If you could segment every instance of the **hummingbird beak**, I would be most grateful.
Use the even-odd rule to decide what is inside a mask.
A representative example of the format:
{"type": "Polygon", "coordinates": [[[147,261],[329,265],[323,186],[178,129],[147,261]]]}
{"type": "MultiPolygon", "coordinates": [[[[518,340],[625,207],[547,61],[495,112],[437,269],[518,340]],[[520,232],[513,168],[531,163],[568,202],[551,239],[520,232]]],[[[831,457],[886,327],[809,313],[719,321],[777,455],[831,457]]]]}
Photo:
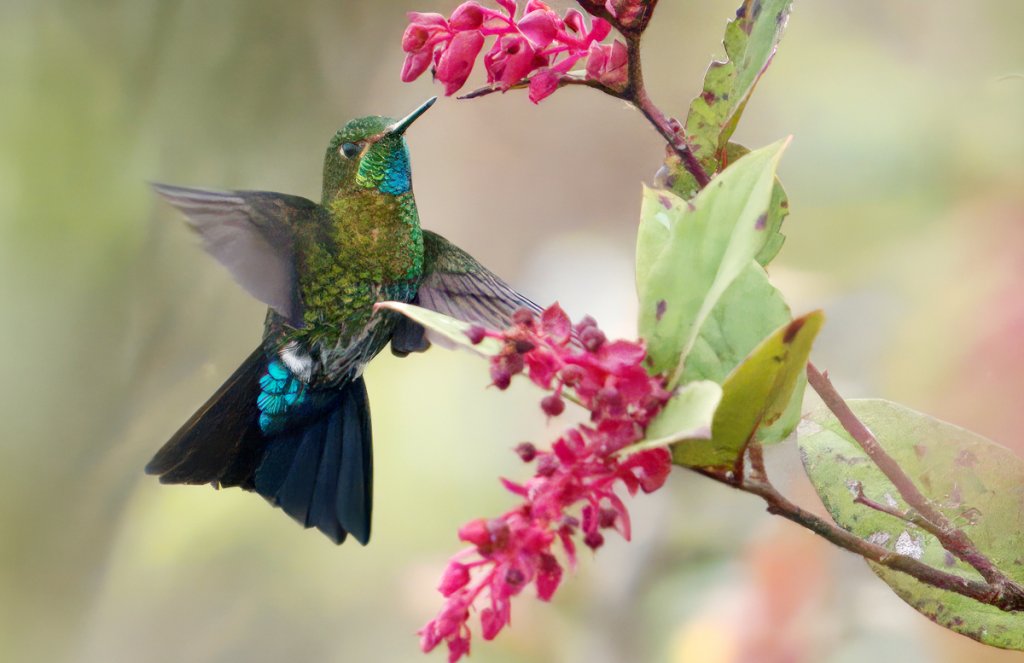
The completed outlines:
{"type": "Polygon", "coordinates": [[[404,118],[394,123],[385,130],[385,134],[393,134],[400,135],[404,133],[409,126],[433,105],[436,101],[438,97],[434,96],[429,99],[404,118]]]}

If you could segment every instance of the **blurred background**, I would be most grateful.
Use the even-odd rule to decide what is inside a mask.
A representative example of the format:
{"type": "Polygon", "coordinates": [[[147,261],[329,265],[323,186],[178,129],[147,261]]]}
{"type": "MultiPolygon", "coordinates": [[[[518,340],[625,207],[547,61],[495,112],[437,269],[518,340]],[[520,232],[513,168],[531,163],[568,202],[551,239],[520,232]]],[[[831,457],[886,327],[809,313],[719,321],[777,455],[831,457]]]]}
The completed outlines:
{"type": "MultiPolygon", "coordinates": [[[[399,83],[405,10],[451,12],[455,0],[382,1],[8,0],[0,5],[0,342],[4,349],[0,405],[0,660],[69,662],[421,661],[415,632],[442,603],[434,589],[462,522],[509,508],[497,476],[523,477],[513,444],[552,438],[528,384],[504,394],[487,388],[487,367],[472,357],[440,350],[399,361],[385,352],[368,370],[376,439],[377,497],[372,544],[335,546],[247,493],[198,487],[164,487],[142,473],[143,464],[258,343],[264,311],[203,253],[174,213],[154,199],[145,182],[283,191],[318,199],[323,145],[347,118],[366,114],[402,114],[439,90],[427,80],[399,83]]],[[[736,138],[752,147],[795,134],[780,171],[794,210],[784,229],[790,239],[770,271],[798,313],[823,306],[830,319],[814,353],[846,395],[888,397],[983,433],[1022,453],[1024,374],[1024,121],[1024,4],[1014,0],[926,5],[918,2],[807,0],[797,3],[779,54],[749,106],[736,138]]],[[[473,661],[882,662],[1019,660],[938,628],[890,594],[861,561],[766,513],[757,500],[679,471],[659,494],[634,500],[634,542],[611,541],[597,557],[586,556],[550,606],[524,597],[516,604],[514,625],[492,644],[475,639],[473,661]]],[[[576,317],[590,312],[612,335],[635,336],[632,251],[641,185],[659,166],[663,146],[637,113],[588,89],[564,89],[536,107],[516,92],[463,103],[444,98],[408,134],[423,225],[450,237],[542,304],[557,299],[576,317]]],[[[684,113],[736,3],[663,0],[644,51],[651,94],[669,113],[684,113]]],[[[799,501],[818,507],[790,448],[773,453],[782,486],[799,501]]]]}

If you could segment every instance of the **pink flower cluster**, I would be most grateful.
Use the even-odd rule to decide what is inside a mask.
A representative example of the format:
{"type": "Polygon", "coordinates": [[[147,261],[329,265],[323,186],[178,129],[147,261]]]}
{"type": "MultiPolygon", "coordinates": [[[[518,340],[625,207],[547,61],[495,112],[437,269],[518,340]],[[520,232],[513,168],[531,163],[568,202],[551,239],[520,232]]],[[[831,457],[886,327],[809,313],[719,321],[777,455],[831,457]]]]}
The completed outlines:
{"type": "Polygon", "coordinates": [[[486,604],[479,612],[483,637],[490,641],[511,619],[511,598],[533,582],[540,600],[549,601],[560,583],[564,571],[554,552],[559,543],[571,569],[576,560],[575,536],[594,551],[604,543],[603,529],[616,529],[627,541],[630,537],[629,513],[614,489],[621,483],[629,494],[657,490],[665,481],[671,468],[671,456],[665,448],[650,449],[626,455],[616,453],[642,439],[647,425],[668,399],[662,378],[649,376],[641,364],[646,352],[642,344],[624,341],[609,341],[589,316],[575,326],[556,303],[538,318],[525,308],[516,314],[514,326],[501,333],[474,327],[469,334],[474,344],[489,336],[504,341],[504,350],[491,361],[491,378],[499,389],[507,388],[514,374],[525,373],[532,382],[551,393],[541,401],[543,411],[553,417],[564,411],[566,394],[592,413],[590,423],[569,430],[553,443],[551,451],[539,451],[530,443],[520,444],[515,450],[526,463],[535,463],[535,475],[522,485],[503,479],[504,487],[522,499],[521,505],[496,518],[474,520],[459,529],[459,538],[471,546],[451,559],[438,587],[447,600],[439,614],[420,630],[422,650],[430,651],[443,641],[448,645],[450,663],[458,660],[470,650],[470,610],[479,600],[486,604]],[[578,517],[568,511],[581,504],[578,517]]]}
{"type": "Polygon", "coordinates": [[[471,0],[458,6],[447,20],[441,14],[412,12],[408,14],[410,23],[403,35],[402,46],[406,54],[401,79],[408,82],[416,79],[432,65],[434,77],[445,86],[445,94],[450,95],[462,88],[469,76],[487,37],[496,36],[494,43],[483,57],[489,83],[504,91],[528,78],[529,96],[535,104],[553,93],[575,65],[585,57],[585,79],[597,81],[615,90],[624,89],[628,78],[627,49],[619,40],[609,44],[600,44],[610,33],[612,25],[600,18],[594,18],[589,29],[581,12],[570,8],[563,17],[539,0],[529,0],[522,15],[517,19],[518,7],[516,0],[497,0],[504,11],[487,8],[471,0]]]}

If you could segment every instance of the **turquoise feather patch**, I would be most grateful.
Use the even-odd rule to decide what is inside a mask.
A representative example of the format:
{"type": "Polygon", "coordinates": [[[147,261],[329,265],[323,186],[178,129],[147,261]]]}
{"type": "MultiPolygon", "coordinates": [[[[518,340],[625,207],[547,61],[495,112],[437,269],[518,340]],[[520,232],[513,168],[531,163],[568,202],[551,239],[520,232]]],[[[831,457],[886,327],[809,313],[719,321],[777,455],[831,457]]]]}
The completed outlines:
{"type": "Polygon", "coordinates": [[[305,385],[297,378],[291,374],[281,361],[274,359],[268,364],[267,371],[259,380],[261,391],[257,398],[257,405],[260,411],[259,424],[261,430],[266,434],[279,433],[285,424],[289,410],[303,405],[306,400],[305,385]]]}

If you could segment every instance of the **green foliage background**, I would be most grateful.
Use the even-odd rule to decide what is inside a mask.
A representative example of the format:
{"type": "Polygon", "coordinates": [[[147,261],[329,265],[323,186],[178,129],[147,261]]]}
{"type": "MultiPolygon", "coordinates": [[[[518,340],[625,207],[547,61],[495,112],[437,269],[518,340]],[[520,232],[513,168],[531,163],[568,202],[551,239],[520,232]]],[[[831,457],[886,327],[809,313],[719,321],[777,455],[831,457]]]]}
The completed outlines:
{"type": "MultiPolygon", "coordinates": [[[[521,472],[510,446],[548,436],[533,392],[522,384],[509,395],[483,389],[487,373],[473,357],[440,351],[402,361],[383,356],[368,372],[377,442],[378,504],[372,545],[335,547],[246,494],[197,488],[164,488],[140,473],[147,458],[257,343],[262,310],[198,249],[171,212],[155,204],[146,180],[217,187],[266,188],[317,197],[323,145],[340,123],[357,114],[403,112],[437,91],[425,81],[401,85],[399,42],[406,9],[450,11],[455,2],[102,1],[43,0],[0,5],[0,346],[5,349],[0,404],[0,661],[422,660],[414,633],[441,602],[433,589],[462,521],[503,510],[508,502],[495,477],[521,472]]],[[[753,148],[795,133],[780,170],[791,204],[786,244],[769,271],[798,314],[822,306],[829,316],[814,353],[847,395],[881,395],[970,428],[1021,451],[1024,308],[1018,285],[1024,274],[1024,79],[998,77],[1024,71],[1024,6],[1015,0],[944,4],[821,1],[797,3],[779,53],[746,110],[735,139],[753,148]]],[[[755,651],[758,661],[1000,661],[1016,655],[987,649],[927,623],[879,583],[862,563],[763,513],[756,501],[680,473],[661,494],[636,501],[634,544],[610,543],[550,605],[520,600],[513,628],[496,643],[477,643],[473,660],[735,661],[755,651]]],[[[425,225],[451,238],[543,303],[558,298],[575,317],[590,312],[614,335],[634,336],[633,249],[641,191],[660,163],[663,146],[639,116],[587,90],[569,89],[533,108],[521,93],[458,104],[444,99],[411,133],[416,189],[425,225]]],[[[682,114],[720,42],[729,2],[661,2],[645,50],[648,84],[659,105],[682,114]]],[[[782,450],[771,461],[792,469],[791,495],[814,501],[792,457],[782,450]]]]}

